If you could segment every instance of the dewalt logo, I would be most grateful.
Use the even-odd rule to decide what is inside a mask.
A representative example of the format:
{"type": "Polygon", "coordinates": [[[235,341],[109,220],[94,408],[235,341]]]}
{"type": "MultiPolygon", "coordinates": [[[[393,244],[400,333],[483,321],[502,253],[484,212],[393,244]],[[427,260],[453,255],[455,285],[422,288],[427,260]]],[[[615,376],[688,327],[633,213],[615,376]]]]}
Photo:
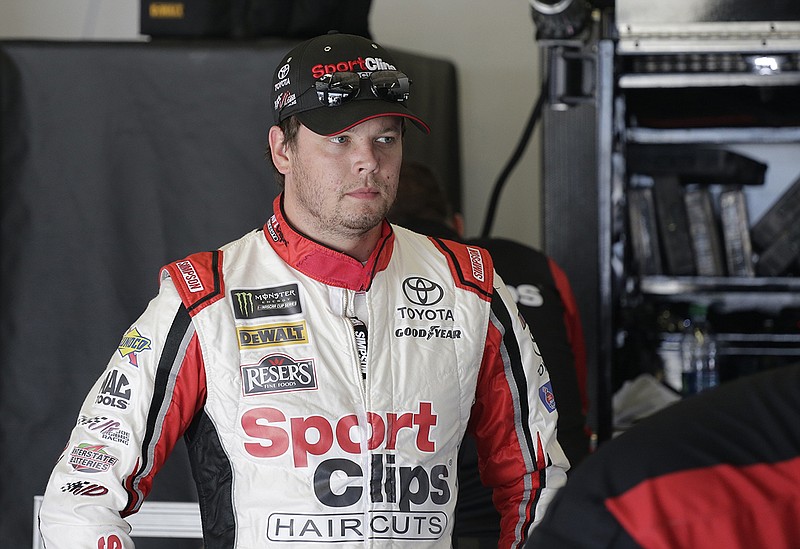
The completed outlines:
{"type": "Polygon", "coordinates": [[[148,12],[150,18],[157,19],[184,19],[184,4],[177,2],[154,2],[149,4],[148,12]]]}
{"type": "Polygon", "coordinates": [[[297,322],[291,323],[272,324],[248,327],[241,327],[237,328],[238,342],[240,348],[261,348],[285,345],[308,343],[307,329],[305,320],[297,322]]]}

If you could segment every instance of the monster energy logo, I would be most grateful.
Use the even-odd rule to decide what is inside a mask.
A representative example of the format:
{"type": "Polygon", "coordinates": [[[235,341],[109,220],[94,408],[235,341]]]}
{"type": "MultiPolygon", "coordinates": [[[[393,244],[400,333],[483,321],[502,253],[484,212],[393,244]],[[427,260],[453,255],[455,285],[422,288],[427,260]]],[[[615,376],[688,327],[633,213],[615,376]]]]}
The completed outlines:
{"type": "Polygon", "coordinates": [[[245,319],[274,316],[282,316],[302,313],[302,309],[299,297],[299,289],[297,284],[288,284],[280,286],[251,290],[235,290],[231,292],[233,304],[234,316],[238,319],[245,319]]]}
{"type": "Polygon", "coordinates": [[[253,294],[250,292],[242,292],[235,294],[239,310],[242,315],[246,317],[250,317],[254,313],[253,302],[253,294]]]}

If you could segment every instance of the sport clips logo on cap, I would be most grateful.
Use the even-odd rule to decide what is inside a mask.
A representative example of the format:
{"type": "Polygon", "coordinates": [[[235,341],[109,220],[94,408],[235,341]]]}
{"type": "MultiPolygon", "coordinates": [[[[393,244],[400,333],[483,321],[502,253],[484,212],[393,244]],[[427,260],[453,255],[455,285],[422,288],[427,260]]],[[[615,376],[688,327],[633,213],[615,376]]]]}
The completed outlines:
{"type": "Polygon", "coordinates": [[[294,115],[308,128],[321,135],[333,135],[346,130],[366,120],[381,116],[397,116],[409,119],[426,134],[430,131],[426,123],[407,108],[406,101],[410,95],[411,79],[398,68],[388,52],[377,44],[361,36],[333,33],[306,40],[290,51],[276,68],[271,91],[274,117],[276,125],[294,115]]]}

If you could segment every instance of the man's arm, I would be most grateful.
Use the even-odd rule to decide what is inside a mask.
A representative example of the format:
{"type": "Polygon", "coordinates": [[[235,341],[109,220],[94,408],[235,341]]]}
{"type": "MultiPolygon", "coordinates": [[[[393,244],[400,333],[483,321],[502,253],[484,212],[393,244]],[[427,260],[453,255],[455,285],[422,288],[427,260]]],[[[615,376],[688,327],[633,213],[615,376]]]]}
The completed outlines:
{"type": "Polygon", "coordinates": [[[556,438],[557,411],[548,373],[530,333],[500,277],[495,274],[495,289],[485,349],[469,426],[477,441],[482,482],[494,488],[493,500],[501,516],[501,530],[500,547],[521,547],[532,527],[539,522],[555,492],[564,485],[569,464],[556,438]]]}
{"type": "Polygon", "coordinates": [[[173,284],[165,280],[158,296],[151,301],[143,315],[126,331],[105,370],[89,392],[81,407],[76,425],[49,479],[39,517],[40,529],[48,549],[63,547],[93,549],[100,547],[132,546],[128,534],[131,529],[123,517],[136,512],[151,488],[153,478],[201,405],[205,392],[201,354],[190,318],[173,284]]]}

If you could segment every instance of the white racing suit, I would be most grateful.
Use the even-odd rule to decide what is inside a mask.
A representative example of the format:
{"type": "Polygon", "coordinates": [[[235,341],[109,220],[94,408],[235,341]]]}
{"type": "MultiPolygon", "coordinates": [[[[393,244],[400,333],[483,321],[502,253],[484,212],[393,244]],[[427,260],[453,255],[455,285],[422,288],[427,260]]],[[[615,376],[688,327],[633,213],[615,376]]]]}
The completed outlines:
{"type": "Polygon", "coordinates": [[[186,438],[199,497],[206,549],[253,549],[267,547],[450,547],[457,488],[456,461],[462,436],[470,428],[478,440],[482,480],[494,488],[494,501],[502,516],[501,547],[520,547],[566,477],[567,462],[555,436],[557,413],[548,375],[536,346],[484,249],[426,237],[384,222],[381,240],[366,264],[307,239],[285,222],[278,196],[273,217],[260,229],[214,252],[196,254],[164,267],[159,294],[125,334],[106,368],[83,403],[77,423],[49,481],[40,514],[40,526],[47,548],[132,549],[126,516],[136,512],[179,437],[186,438]]]}

